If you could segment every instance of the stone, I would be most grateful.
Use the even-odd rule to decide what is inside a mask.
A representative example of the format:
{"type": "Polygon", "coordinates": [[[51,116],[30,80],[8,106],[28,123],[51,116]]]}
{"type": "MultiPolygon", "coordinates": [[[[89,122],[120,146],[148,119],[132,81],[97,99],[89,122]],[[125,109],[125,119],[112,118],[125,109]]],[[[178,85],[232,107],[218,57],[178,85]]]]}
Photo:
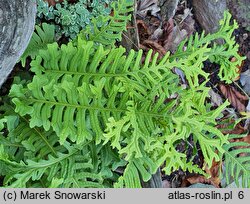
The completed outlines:
{"type": "Polygon", "coordinates": [[[219,22],[224,16],[224,12],[227,8],[227,4],[226,0],[221,0],[217,1],[213,0],[193,0],[192,3],[193,3],[194,13],[195,16],[200,25],[201,25],[202,29],[206,31],[206,33],[212,33],[216,32],[219,28],[219,22]]]}
{"type": "Polygon", "coordinates": [[[0,64],[0,88],[12,70],[14,66],[19,59],[26,48],[29,42],[31,37],[34,30],[36,13],[36,4],[35,0],[1,0],[0,3],[0,64]]]}
{"type": "Polygon", "coordinates": [[[191,185],[187,188],[216,188],[212,185],[200,183],[197,183],[192,185],[191,185]]]}

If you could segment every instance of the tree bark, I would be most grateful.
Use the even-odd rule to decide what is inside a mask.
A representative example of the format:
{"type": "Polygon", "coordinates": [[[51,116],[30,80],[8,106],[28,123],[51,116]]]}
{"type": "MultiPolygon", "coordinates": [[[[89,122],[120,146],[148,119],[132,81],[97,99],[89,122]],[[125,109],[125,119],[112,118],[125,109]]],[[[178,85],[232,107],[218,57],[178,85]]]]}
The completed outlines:
{"type": "Polygon", "coordinates": [[[0,3],[0,64],[0,88],[4,82],[16,63],[19,59],[26,48],[29,42],[31,37],[34,30],[36,11],[36,5],[35,0],[1,0],[0,3]]]}

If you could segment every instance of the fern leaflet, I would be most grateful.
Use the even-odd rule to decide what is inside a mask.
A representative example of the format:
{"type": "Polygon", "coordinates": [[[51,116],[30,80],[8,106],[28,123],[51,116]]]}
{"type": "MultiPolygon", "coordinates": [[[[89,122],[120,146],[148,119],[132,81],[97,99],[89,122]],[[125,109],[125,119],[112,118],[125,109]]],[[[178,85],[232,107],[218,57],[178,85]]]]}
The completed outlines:
{"type": "Polygon", "coordinates": [[[45,23],[43,23],[40,28],[37,24],[35,28],[36,32],[34,32],[28,46],[23,54],[21,58],[21,62],[23,67],[25,66],[26,60],[29,55],[33,60],[38,54],[39,50],[46,49],[48,44],[55,42],[55,27],[56,26],[45,23]]]}
{"type": "MultiPolygon", "coordinates": [[[[228,144],[225,144],[223,147],[225,151],[224,156],[225,154],[225,163],[226,181],[228,185],[230,181],[230,177],[234,177],[232,178],[239,187],[239,179],[242,175],[242,187],[246,188],[250,188],[250,153],[249,144],[244,142],[232,142],[228,144]]],[[[229,139],[238,139],[242,137],[242,135],[231,135],[230,134],[229,139]]]]}
{"type": "Polygon", "coordinates": [[[132,11],[133,11],[133,7],[134,1],[132,0],[117,0],[119,1],[114,1],[111,6],[113,10],[113,15],[107,16],[101,16],[97,18],[93,18],[91,21],[93,25],[92,27],[90,26],[87,27],[86,31],[82,31],[81,35],[80,36],[84,39],[95,42],[100,43],[105,46],[110,45],[115,45],[113,44],[117,41],[115,40],[121,40],[122,34],[123,31],[126,30],[126,26],[131,17],[131,16],[127,14],[132,11]],[[100,23],[101,21],[102,25],[100,27],[100,23]]]}

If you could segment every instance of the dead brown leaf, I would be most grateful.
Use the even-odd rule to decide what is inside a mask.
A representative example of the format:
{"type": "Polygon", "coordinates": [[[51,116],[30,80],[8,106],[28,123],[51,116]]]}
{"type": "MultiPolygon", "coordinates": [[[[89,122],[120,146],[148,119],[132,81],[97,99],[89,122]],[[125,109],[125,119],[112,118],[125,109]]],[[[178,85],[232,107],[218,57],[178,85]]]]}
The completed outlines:
{"type": "Polygon", "coordinates": [[[183,13],[176,16],[175,15],[176,23],[176,24],[173,29],[173,37],[171,46],[170,50],[173,52],[175,52],[177,48],[181,41],[190,36],[195,30],[194,26],[195,22],[193,18],[193,16],[190,9],[185,9],[183,13]]]}
{"type": "Polygon", "coordinates": [[[162,41],[162,44],[165,49],[165,50],[169,51],[172,44],[173,39],[173,35],[174,21],[171,17],[168,21],[169,22],[164,22],[163,27],[163,33],[161,41],[162,41]]]}
{"type": "MultiPolygon", "coordinates": [[[[240,74],[242,70],[243,64],[244,66],[244,61],[242,61],[241,65],[238,65],[237,68],[237,73],[240,74]]],[[[236,62],[238,60],[234,57],[231,57],[233,58],[229,61],[233,62],[236,62]]],[[[235,78],[234,81],[236,81],[240,79],[240,76],[239,76],[235,78]]]]}
{"type": "Polygon", "coordinates": [[[60,3],[64,1],[62,0],[44,0],[47,1],[49,5],[53,6],[57,3],[60,3]]]}
{"type": "Polygon", "coordinates": [[[206,173],[210,175],[210,179],[209,177],[208,179],[201,175],[195,175],[188,178],[187,177],[187,181],[192,185],[193,184],[200,183],[211,184],[217,188],[221,187],[220,186],[220,181],[221,183],[219,176],[220,171],[221,167],[221,162],[217,162],[213,161],[212,166],[211,168],[206,167],[205,169],[206,173]]]}
{"type": "Polygon", "coordinates": [[[211,184],[218,188],[219,188],[220,180],[217,176],[217,178],[210,179],[206,179],[204,176],[200,175],[197,175],[187,178],[187,180],[190,184],[190,185],[194,184],[199,183],[211,184]]]}
{"type": "Polygon", "coordinates": [[[247,131],[242,126],[239,122],[233,129],[228,129],[227,127],[233,124],[236,121],[228,121],[228,123],[225,123],[215,126],[219,129],[221,129],[221,132],[226,135],[227,134],[237,134],[239,135],[244,133],[245,132],[247,131]]]}
{"type": "Polygon", "coordinates": [[[162,58],[166,53],[166,51],[164,47],[163,47],[158,43],[154,41],[150,40],[144,40],[143,43],[143,45],[150,48],[154,50],[154,52],[160,53],[159,54],[159,58],[162,58]]]}
{"type": "Polygon", "coordinates": [[[151,33],[148,26],[147,25],[143,20],[138,20],[136,21],[139,35],[140,42],[144,42],[143,41],[148,39],[151,34],[151,33]]]}
{"type": "Polygon", "coordinates": [[[246,110],[246,106],[245,105],[246,101],[248,101],[248,97],[247,97],[239,92],[233,87],[229,85],[226,85],[220,84],[219,87],[223,95],[228,99],[232,106],[236,108],[239,112],[244,112],[246,110]]]}
{"type": "Polygon", "coordinates": [[[220,183],[220,179],[219,176],[221,168],[221,161],[217,162],[213,160],[213,162],[211,168],[209,168],[206,166],[205,170],[207,174],[211,175],[211,177],[207,180],[210,180],[212,185],[216,186],[214,187],[219,187],[220,183]]]}
{"type": "Polygon", "coordinates": [[[187,36],[187,31],[183,29],[181,30],[179,26],[177,24],[173,29],[173,36],[174,36],[172,41],[170,51],[174,53],[179,45],[181,41],[183,41],[187,36]]]}
{"type": "Polygon", "coordinates": [[[194,17],[193,19],[193,14],[192,14],[190,9],[188,8],[185,9],[183,14],[178,16],[181,20],[179,24],[180,28],[185,30],[187,31],[187,35],[190,36],[195,30],[194,26],[195,22],[194,17]]]}

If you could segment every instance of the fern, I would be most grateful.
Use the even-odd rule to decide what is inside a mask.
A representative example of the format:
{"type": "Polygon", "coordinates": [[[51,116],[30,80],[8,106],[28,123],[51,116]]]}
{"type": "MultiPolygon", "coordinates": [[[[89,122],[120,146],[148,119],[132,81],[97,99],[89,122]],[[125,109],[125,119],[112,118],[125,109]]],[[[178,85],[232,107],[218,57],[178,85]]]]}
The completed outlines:
{"type": "Polygon", "coordinates": [[[58,151],[64,152],[66,149],[58,144],[58,140],[57,136],[54,132],[50,131],[45,131],[42,129],[36,127],[30,128],[28,119],[25,117],[23,117],[18,114],[14,112],[14,107],[6,103],[1,110],[4,111],[3,118],[5,124],[8,131],[8,137],[1,137],[0,140],[1,140],[6,152],[10,155],[15,155],[17,161],[20,161],[22,159],[32,159],[36,154],[36,158],[39,159],[46,158],[48,154],[52,154],[52,155],[56,156],[58,151]]]}
{"type": "MultiPolygon", "coordinates": [[[[101,142],[104,127],[101,125],[107,123],[110,117],[120,118],[127,107],[126,103],[131,98],[135,98],[138,100],[148,97],[147,107],[142,104],[137,114],[145,118],[152,117],[147,121],[143,122],[145,127],[148,125],[154,126],[152,122],[153,117],[164,117],[164,110],[160,110],[162,114],[158,116],[160,105],[154,110],[152,116],[144,111],[151,107],[153,97],[158,94],[156,89],[152,94],[148,95],[147,89],[154,87],[165,89],[163,83],[159,83],[162,79],[166,79],[165,83],[174,89],[173,81],[177,78],[172,76],[166,77],[171,73],[170,69],[163,69],[166,59],[163,59],[161,63],[156,64],[156,55],[153,64],[149,64],[151,53],[147,58],[147,63],[142,68],[138,67],[142,54],[141,52],[137,57],[134,51],[127,58],[124,54],[126,49],[120,48],[109,51],[100,46],[93,56],[89,51],[93,46],[92,42],[85,42],[79,41],[78,47],[74,47],[71,43],[59,50],[56,44],[48,45],[48,51],[41,51],[41,57],[39,57],[31,64],[33,69],[38,75],[34,77],[32,83],[28,84],[28,88],[22,88],[20,84],[12,87],[11,94],[21,96],[18,98],[14,98],[13,101],[19,108],[15,110],[22,115],[31,114],[30,126],[33,127],[37,126],[49,130],[51,126],[60,138],[61,144],[69,137],[74,142],[80,143],[86,140],[92,140],[94,135],[97,143],[101,142]],[[28,97],[23,93],[28,91],[32,94],[28,97]],[[118,97],[121,99],[122,103],[118,104],[117,101],[118,97]],[[133,89],[131,89],[131,84],[134,84],[133,89]],[[38,64],[42,63],[44,67],[38,64]]],[[[165,96],[162,92],[160,104],[164,98],[170,96],[168,92],[165,96]]]]}
{"type": "Polygon", "coordinates": [[[180,46],[176,54],[172,56],[168,52],[161,60],[150,50],[145,57],[142,50],[136,52],[132,50],[126,55],[123,47],[116,48],[106,45],[112,45],[119,39],[129,17],[125,14],[131,10],[131,1],[120,1],[113,4],[114,16],[109,16],[103,20],[103,26],[82,34],[73,42],[60,46],[56,43],[48,44],[45,49],[41,49],[31,63],[31,71],[35,74],[31,82],[13,84],[9,96],[15,107],[15,113],[5,109],[1,116],[0,129],[9,130],[1,135],[3,143],[0,149],[0,164],[2,168],[2,173],[5,177],[4,185],[15,187],[37,187],[41,186],[62,187],[111,187],[141,187],[141,180],[147,182],[160,166],[168,174],[180,168],[206,175],[202,169],[188,161],[185,153],[177,151],[177,144],[193,135],[194,142],[200,145],[206,163],[210,167],[213,161],[220,161],[225,153],[228,142],[228,138],[215,128],[216,120],[228,102],[213,110],[206,100],[209,89],[205,86],[210,76],[202,69],[204,61],[209,60],[221,63],[221,77],[228,82],[234,76],[234,72],[227,73],[230,57],[235,56],[238,60],[235,67],[243,58],[237,56],[237,46],[231,36],[235,25],[229,25],[230,15],[226,14],[220,31],[215,34],[200,37],[194,36],[180,46]],[[178,67],[184,71],[190,87],[186,89],[179,85],[179,78],[172,71],[173,67],[178,67]],[[227,42],[223,45],[218,45],[212,41],[222,37],[227,42]],[[11,156],[11,152],[20,152],[18,157],[11,156]],[[119,176],[118,169],[122,169],[123,174],[119,176]],[[183,52],[183,46],[187,44],[187,50],[183,52]],[[204,83],[199,83],[201,78],[205,79],[204,83]],[[17,143],[19,147],[9,147],[17,143]],[[39,155],[33,159],[32,154],[39,155]],[[29,131],[30,137],[25,133],[29,131]]]}
{"type": "Polygon", "coordinates": [[[134,1],[132,0],[119,0],[115,2],[114,1],[111,5],[112,10],[113,8],[113,15],[107,16],[100,16],[97,18],[93,18],[90,22],[94,25],[92,26],[88,26],[86,30],[82,31],[81,37],[86,40],[93,41],[99,43],[103,45],[113,45],[116,41],[117,40],[121,40],[122,34],[123,31],[126,30],[126,26],[131,17],[130,15],[126,15],[130,12],[133,11],[133,7],[134,1]],[[101,21],[101,25],[100,27],[100,23],[101,21]]]}
{"type": "MultiPolygon", "coordinates": [[[[207,162],[211,166],[213,159],[219,160],[216,150],[223,154],[221,145],[227,142],[226,138],[212,126],[216,124],[215,120],[227,104],[214,111],[206,112],[210,109],[205,104],[205,100],[208,95],[208,90],[202,86],[196,89],[184,90],[178,86],[178,78],[170,71],[180,63],[184,66],[190,65],[191,60],[175,61],[170,62],[167,54],[161,61],[157,61],[158,55],[152,56],[152,50],[147,54],[144,64],[141,66],[142,51],[137,52],[131,51],[127,57],[123,48],[104,49],[102,45],[96,47],[92,41],[86,42],[79,38],[77,46],[71,43],[59,47],[56,43],[49,45],[47,50],[40,51],[39,56],[31,63],[32,69],[35,73],[33,81],[26,86],[14,84],[10,92],[17,111],[21,116],[30,115],[30,128],[43,127],[47,132],[51,127],[56,133],[62,146],[68,139],[79,144],[88,141],[93,141],[97,144],[107,144],[111,141],[111,146],[118,151],[120,156],[130,163],[125,169],[125,177],[120,179],[118,186],[135,187],[139,182],[137,174],[145,181],[166,161],[165,171],[168,173],[181,167],[185,169],[187,162],[184,154],[178,153],[174,144],[183,139],[187,139],[192,132],[201,146],[207,162]],[[138,179],[134,183],[126,183],[126,175],[136,171],[134,177],[138,179]],[[177,92],[180,99],[164,104],[164,100],[177,92]],[[148,154],[147,160],[152,164],[143,171],[141,160],[148,154]],[[133,158],[138,162],[133,165],[133,158]],[[147,174],[147,168],[151,169],[147,174]],[[158,96],[157,101],[154,96],[158,96]]],[[[205,49],[195,55],[199,56],[205,53],[205,49]]]]}
{"type": "Polygon", "coordinates": [[[59,154],[57,158],[49,155],[47,160],[42,160],[37,162],[31,160],[27,160],[27,164],[22,163],[17,163],[9,160],[4,153],[2,154],[3,150],[3,146],[0,147],[0,158],[1,162],[5,163],[11,166],[11,170],[6,176],[5,180],[5,184],[11,183],[11,187],[26,187],[27,182],[31,180],[36,181],[45,182],[46,186],[50,183],[53,178],[63,178],[64,180],[60,187],[102,187],[102,179],[99,175],[92,172],[93,166],[88,156],[88,152],[86,148],[82,148],[86,145],[82,145],[80,149],[76,147],[68,147],[69,153],[65,154],[59,154]]]}
{"type": "MultiPolygon", "coordinates": [[[[241,57],[238,53],[239,45],[235,42],[235,38],[233,35],[233,31],[238,28],[238,23],[234,20],[232,25],[230,22],[232,15],[226,10],[224,14],[224,19],[220,21],[221,28],[215,33],[206,35],[206,37],[204,31],[199,37],[198,33],[188,39],[183,41],[179,46],[177,52],[171,56],[171,59],[186,59],[190,58],[190,55],[197,51],[197,52],[205,46],[205,47],[209,45],[211,49],[207,49],[205,56],[212,62],[214,62],[220,65],[219,75],[220,79],[227,83],[231,83],[239,75],[238,70],[238,66],[240,66],[245,57],[241,57]],[[224,42],[223,44],[219,44],[214,40],[223,40],[224,42]],[[236,60],[230,60],[233,56],[236,60]],[[185,45],[185,51],[183,50],[185,45]]],[[[189,83],[193,83],[191,79],[188,78],[189,83]]],[[[185,74],[190,71],[184,69],[185,74]]],[[[193,77],[198,75],[194,74],[193,77]]]]}
{"type": "MultiPolygon", "coordinates": [[[[225,144],[223,147],[225,151],[224,156],[225,154],[225,164],[226,180],[227,184],[229,184],[231,179],[229,178],[232,177],[238,187],[239,185],[239,178],[242,177],[242,187],[246,188],[250,188],[250,153],[249,144],[244,142],[232,142],[228,144],[225,144]],[[239,154],[243,154],[243,156],[241,155],[239,154]]],[[[244,137],[241,135],[230,135],[229,139],[238,139],[244,137]]]]}
{"type": "Polygon", "coordinates": [[[96,149],[96,145],[86,144],[82,144],[78,147],[70,147],[69,143],[65,143],[64,146],[58,144],[58,140],[54,132],[50,131],[42,131],[38,128],[30,128],[26,118],[20,116],[13,112],[13,108],[9,105],[5,105],[6,110],[0,122],[0,131],[6,127],[9,131],[6,136],[0,135],[1,146],[0,169],[0,175],[5,175],[5,186],[16,187],[46,187],[50,186],[55,187],[108,187],[112,186],[111,180],[115,180],[116,176],[111,167],[121,164],[125,165],[117,155],[109,150],[108,146],[101,146],[96,149]],[[70,177],[66,177],[65,174],[52,174],[59,171],[59,168],[62,168],[62,172],[67,171],[74,172],[70,177]],[[53,177],[52,183],[50,184],[51,179],[47,176],[52,173],[51,178],[53,177]],[[35,177],[39,172],[41,173],[40,177],[35,177]],[[8,125],[15,124],[12,128],[8,125]],[[74,151],[72,154],[66,153],[74,151]]]}
{"type": "Polygon", "coordinates": [[[45,23],[42,23],[41,27],[37,25],[36,26],[35,28],[36,32],[34,32],[28,46],[23,54],[21,58],[21,62],[23,67],[25,66],[26,60],[29,55],[33,60],[38,54],[39,50],[46,49],[48,44],[55,42],[55,27],[56,26],[45,23]]]}
{"type": "Polygon", "coordinates": [[[144,154],[143,156],[144,157],[131,159],[127,165],[125,170],[123,174],[114,185],[115,188],[121,188],[125,187],[134,188],[140,188],[141,186],[140,180],[137,178],[142,178],[142,180],[146,182],[150,179],[152,174],[154,174],[157,170],[158,166],[155,164],[153,160],[146,156],[148,155],[144,154]]]}
{"type": "MultiPolygon", "coordinates": [[[[38,169],[48,163],[48,158],[52,161],[58,161],[58,165],[62,164],[58,160],[63,155],[68,155],[69,150],[72,149],[67,141],[63,146],[58,143],[57,135],[51,130],[47,131],[36,127],[30,129],[28,119],[14,112],[13,106],[6,101],[4,105],[0,107],[1,118],[0,120],[0,135],[2,157],[0,160],[0,175],[5,175],[6,181],[5,186],[42,187],[54,186],[57,187],[100,187],[104,186],[108,187],[112,186],[112,181],[117,177],[115,172],[111,171],[113,165],[115,166],[120,164],[125,165],[119,157],[119,156],[109,150],[109,146],[97,146],[94,144],[82,144],[76,156],[78,162],[68,169],[75,168],[74,177],[68,179],[64,176],[58,175],[53,179],[53,183],[50,184],[50,180],[47,179],[48,174],[57,166],[52,164],[42,173],[40,178],[35,179],[30,175],[25,181],[26,172],[37,174],[38,169]],[[30,168],[30,162],[36,163],[36,170],[30,168]],[[85,171],[81,171],[85,165],[92,168],[85,171]],[[21,179],[22,184],[15,180],[17,177],[21,179]],[[1,131],[5,129],[2,135],[1,131]],[[94,181],[89,182],[92,178],[94,181]]],[[[64,162],[63,165],[68,162],[64,162]]]]}

